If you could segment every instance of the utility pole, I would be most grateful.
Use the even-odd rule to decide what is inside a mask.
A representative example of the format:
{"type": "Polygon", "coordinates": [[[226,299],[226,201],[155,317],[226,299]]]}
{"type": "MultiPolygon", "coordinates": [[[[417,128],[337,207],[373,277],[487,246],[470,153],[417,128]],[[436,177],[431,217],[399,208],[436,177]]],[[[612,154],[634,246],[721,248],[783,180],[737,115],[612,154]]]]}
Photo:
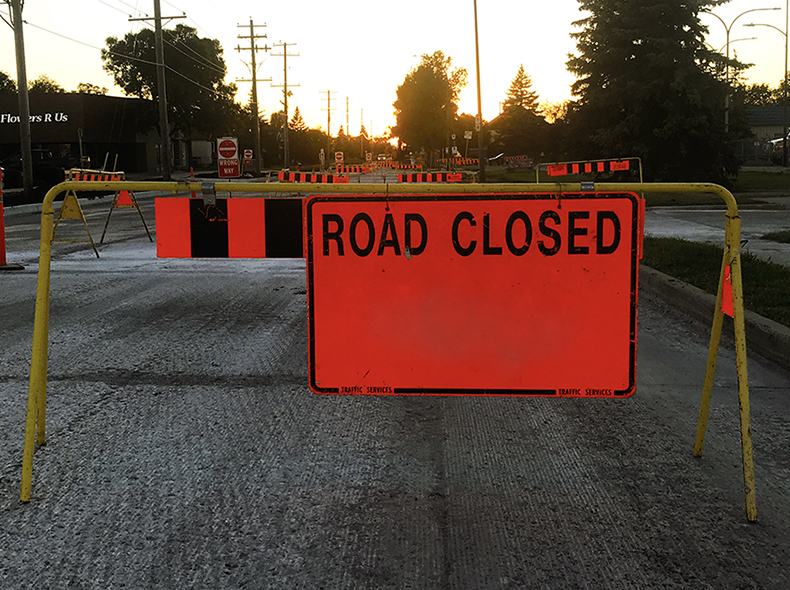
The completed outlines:
{"type": "MultiPolygon", "coordinates": [[[[337,93],[335,91],[326,90],[327,100],[327,108],[322,110],[327,110],[327,154],[331,154],[331,132],[330,128],[331,120],[331,112],[336,109],[331,109],[331,93],[337,93]]],[[[321,91],[322,93],[325,91],[321,91]]]]}
{"type": "MultiPolygon", "coordinates": [[[[162,144],[162,165],[163,179],[167,181],[171,180],[171,150],[167,109],[167,99],[165,71],[164,50],[162,27],[162,19],[160,5],[160,0],[154,0],[155,42],[155,47],[157,67],[157,96],[159,111],[159,118],[160,136],[162,144]]],[[[129,21],[141,21],[152,20],[148,18],[130,18],[129,21]]],[[[170,20],[177,18],[186,18],[186,14],[180,16],[164,17],[170,20]]]]}
{"type": "Polygon", "coordinates": [[[288,121],[288,97],[287,66],[287,56],[297,57],[300,54],[288,54],[287,48],[289,43],[281,43],[277,44],[273,44],[273,47],[283,47],[283,54],[272,54],[272,56],[278,57],[282,56],[284,59],[284,83],[282,86],[278,85],[274,85],[271,87],[283,87],[284,100],[282,102],[284,108],[283,136],[284,152],[284,157],[283,168],[289,168],[288,121]]]}
{"type": "Polygon", "coordinates": [[[349,98],[347,95],[346,100],[346,135],[350,137],[350,133],[349,114],[349,98]]]}
{"type": "Polygon", "coordinates": [[[26,200],[32,200],[33,194],[32,161],[30,112],[26,72],[26,65],[23,34],[23,26],[21,0],[10,0],[12,11],[11,15],[15,38],[15,42],[17,73],[18,99],[20,119],[20,140],[23,174],[23,187],[26,200]]]}
{"type": "MultiPolygon", "coordinates": [[[[237,81],[247,82],[248,81],[252,82],[252,100],[251,104],[253,119],[253,126],[255,149],[254,156],[256,172],[260,175],[262,171],[262,157],[260,137],[260,126],[258,106],[256,52],[260,50],[268,51],[270,48],[266,45],[262,48],[256,47],[256,40],[262,38],[266,38],[266,35],[255,35],[254,30],[255,26],[251,17],[249,26],[250,32],[249,36],[238,35],[238,39],[250,39],[250,47],[243,47],[237,46],[237,51],[248,50],[251,52],[251,80],[238,79],[237,81]]],[[[271,82],[271,77],[261,81],[267,81],[271,82]]],[[[256,25],[263,28],[267,25],[256,25]]],[[[236,25],[240,28],[247,25],[236,25]]]]}

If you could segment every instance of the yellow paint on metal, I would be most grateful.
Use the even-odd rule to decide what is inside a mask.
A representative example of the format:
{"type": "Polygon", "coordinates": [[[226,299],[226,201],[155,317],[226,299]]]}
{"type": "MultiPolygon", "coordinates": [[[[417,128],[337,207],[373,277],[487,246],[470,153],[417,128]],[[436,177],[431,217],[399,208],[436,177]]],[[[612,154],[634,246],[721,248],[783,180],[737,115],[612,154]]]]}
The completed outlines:
{"type": "MultiPolygon", "coordinates": [[[[706,427],[723,319],[721,310],[724,266],[731,265],[742,449],[747,518],[751,521],[757,520],[754,469],[752,451],[742,281],[739,252],[741,229],[737,203],[730,191],[718,185],[705,183],[596,183],[592,192],[681,193],[711,193],[720,196],[727,206],[725,217],[725,249],[710,342],[707,368],[694,451],[695,456],[701,455],[706,427]]],[[[44,443],[46,403],[49,303],[53,207],[55,197],[65,191],[160,191],[175,194],[202,191],[203,184],[198,182],[98,182],[71,181],[54,186],[44,198],[41,221],[41,246],[36,303],[34,334],[25,436],[20,501],[30,501],[33,457],[37,430],[39,445],[44,443]]],[[[391,195],[472,193],[476,195],[542,193],[557,194],[582,192],[581,183],[498,184],[348,184],[338,185],[316,184],[216,182],[216,189],[222,193],[241,193],[291,195],[298,197],[310,194],[385,194],[391,195]]]]}

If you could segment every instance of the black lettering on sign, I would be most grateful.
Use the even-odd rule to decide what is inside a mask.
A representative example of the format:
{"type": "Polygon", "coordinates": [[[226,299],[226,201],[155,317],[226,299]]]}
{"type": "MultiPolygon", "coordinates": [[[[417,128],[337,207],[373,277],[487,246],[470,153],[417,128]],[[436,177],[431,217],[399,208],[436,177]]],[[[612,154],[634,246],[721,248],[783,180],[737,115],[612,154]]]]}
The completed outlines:
{"type": "Polygon", "coordinates": [[[576,236],[585,236],[589,233],[586,227],[577,227],[576,222],[580,219],[589,219],[590,215],[589,211],[570,211],[568,221],[568,254],[589,254],[589,246],[576,246],[576,236]]]}
{"type": "Polygon", "coordinates": [[[483,255],[502,255],[502,247],[490,245],[490,214],[486,212],[483,216],[483,255]]]}
{"type": "Polygon", "coordinates": [[[423,216],[419,214],[407,213],[404,218],[405,230],[405,244],[404,248],[412,257],[420,254],[424,251],[427,244],[428,234],[427,224],[423,216]],[[419,245],[415,246],[412,245],[412,237],[411,226],[412,222],[417,222],[421,230],[421,239],[419,245]]]}
{"type": "Polygon", "coordinates": [[[323,256],[329,256],[330,249],[329,246],[329,241],[332,240],[336,243],[338,255],[343,257],[344,251],[342,236],[344,225],[342,217],[338,214],[322,214],[322,221],[323,249],[323,256]],[[335,227],[334,231],[330,231],[330,223],[334,223],[335,227]]]}
{"type": "MultiPolygon", "coordinates": [[[[378,257],[384,255],[387,249],[391,248],[393,255],[401,256],[404,249],[409,257],[419,255],[425,250],[428,240],[428,227],[424,217],[416,213],[404,213],[403,243],[400,239],[397,225],[392,213],[385,213],[380,230],[377,252],[378,257]]],[[[370,255],[376,245],[376,227],[373,219],[368,213],[360,212],[353,217],[348,227],[347,238],[351,248],[356,256],[363,257],[370,255]]],[[[342,216],[335,213],[323,213],[322,218],[322,251],[324,256],[329,256],[333,250],[340,256],[344,255],[346,225],[342,216]]]]}
{"type": "Polygon", "coordinates": [[[468,212],[461,212],[454,219],[452,227],[452,241],[456,252],[462,256],[468,256],[472,254],[476,247],[476,241],[474,240],[470,241],[469,245],[465,247],[460,244],[459,239],[459,228],[461,221],[467,221],[471,227],[477,226],[473,215],[468,212]]]}
{"type": "Polygon", "coordinates": [[[521,211],[516,211],[510,215],[506,224],[505,239],[508,250],[513,254],[517,256],[522,256],[527,252],[531,243],[532,235],[532,227],[529,218],[525,212],[521,211]],[[516,247],[513,237],[513,227],[518,219],[524,224],[525,230],[525,237],[523,246],[516,247]]]}
{"type": "Polygon", "coordinates": [[[553,245],[549,248],[543,240],[538,240],[538,247],[542,254],[546,256],[551,256],[557,254],[561,246],[561,237],[558,231],[548,226],[547,222],[549,219],[553,221],[555,226],[561,223],[559,215],[551,209],[541,214],[539,221],[539,229],[540,233],[553,241],[553,245]]]}
{"type": "Polygon", "coordinates": [[[616,250],[620,242],[621,236],[621,227],[618,216],[612,211],[599,211],[597,215],[596,238],[596,254],[611,254],[616,250]],[[610,220],[613,230],[612,242],[608,245],[604,245],[604,220],[610,220]]]}
{"type": "Polygon", "coordinates": [[[391,213],[387,213],[385,216],[380,239],[377,255],[381,256],[383,254],[385,247],[392,247],[395,255],[400,255],[401,253],[393,217],[391,213]]]}
{"type": "Polygon", "coordinates": [[[370,254],[374,246],[375,238],[375,233],[373,221],[367,213],[358,213],[352,220],[349,231],[349,239],[353,252],[362,258],[370,254]],[[360,222],[364,222],[368,228],[368,240],[367,244],[364,248],[360,248],[357,242],[357,227],[360,222]]]}

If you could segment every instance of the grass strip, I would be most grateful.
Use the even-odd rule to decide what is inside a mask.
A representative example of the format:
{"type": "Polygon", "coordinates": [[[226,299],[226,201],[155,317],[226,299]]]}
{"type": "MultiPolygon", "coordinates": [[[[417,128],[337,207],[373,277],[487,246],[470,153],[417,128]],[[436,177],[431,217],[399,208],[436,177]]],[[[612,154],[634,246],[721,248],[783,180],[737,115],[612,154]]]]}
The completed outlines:
{"type": "Polygon", "coordinates": [[[790,243],[790,230],[784,230],[782,231],[770,232],[762,236],[763,239],[769,240],[782,243],[790,243]]]}
{"type": "MultiPolygon", "coordinates": [[[[676,238],[663,238],[646,236],[644,240],[644,257],[642,262],[649,267],[696,286],[716,296],[723,252],[721,247],[709,244],[696,243],[676,238]]],[[[751,254],[742,252],[741,257],[745,307],[763,316],[790,327],[790,269],[778,264],[758,259],[751,254]]]]}

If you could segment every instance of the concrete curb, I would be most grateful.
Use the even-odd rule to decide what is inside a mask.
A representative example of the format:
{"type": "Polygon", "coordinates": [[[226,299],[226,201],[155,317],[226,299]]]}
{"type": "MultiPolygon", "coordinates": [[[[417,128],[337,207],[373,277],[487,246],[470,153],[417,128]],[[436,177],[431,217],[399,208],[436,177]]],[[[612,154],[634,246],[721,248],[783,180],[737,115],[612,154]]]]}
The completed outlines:
{"type": "MultiPolygon", "coordinates": [[[[696,320],[711,326],[715,309],[716,297],[696,287],[669,276],[644,265],[640,265],[639,274],[639,286],[642,291],[656,297],[670,306],[681,310],[696,320]]],[[[790,328],[745,309],[745,324],[747,345],[748,349],[757,353],[786,369],[790,369],[790,328]]],[[[724,337],[732,338],[732,320],[725,316],[724,337]]]]}

